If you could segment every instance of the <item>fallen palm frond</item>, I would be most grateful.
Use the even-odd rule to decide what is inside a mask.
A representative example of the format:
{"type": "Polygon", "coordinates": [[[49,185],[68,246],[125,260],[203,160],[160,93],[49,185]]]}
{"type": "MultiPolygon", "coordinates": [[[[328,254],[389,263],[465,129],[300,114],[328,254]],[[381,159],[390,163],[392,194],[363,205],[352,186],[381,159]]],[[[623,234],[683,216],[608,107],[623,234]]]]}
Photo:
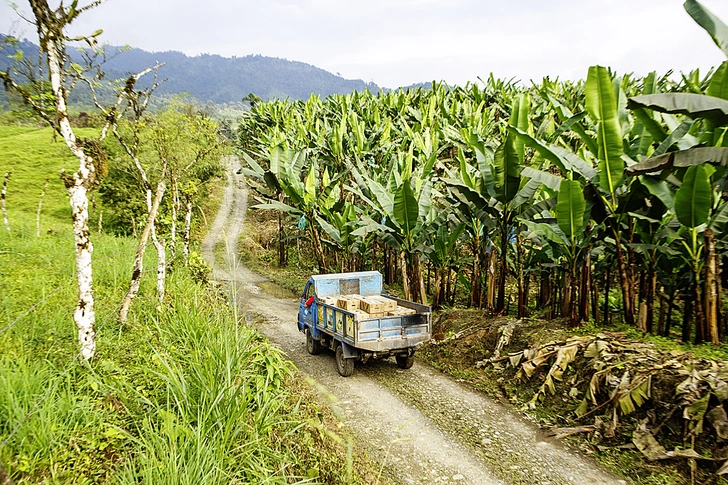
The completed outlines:
{"type": "Polygon", "coordinates": [[[491,359],[478,362],[477,367],[505,364],[516,370],[516,378],[525,381],[538,378],[542,383],[526,406],[534,410],[547,396],[559,396],[574,405],[572,418],[576,426],[553,429],[552,435],[560,438],[574,434],[589,434],[595,446],[605,439],[617,440],[617,436],[629,436],[632,442],[615,446],[634,446],[649,460],[688,459],[694,467],[697,460],[724,462],[717,474],[728,474],[728,448],[723,447],[728,439],[728,414],[724,406],[728,398],[728,366],[727,362],[694,358],[690,353],[675,351],[660,351],[654,345],[630,340],[622,333],[601,333],[594,335],[573,337],[499,356],[504,346],[499,344],[491,359]],[[671,444],[676,449],[669,451],[659,441],[671,444]],[[637,419],[619,419],[632,415],[637,419]],[[595,424],[584,423],[588,419],[595,424]]]}

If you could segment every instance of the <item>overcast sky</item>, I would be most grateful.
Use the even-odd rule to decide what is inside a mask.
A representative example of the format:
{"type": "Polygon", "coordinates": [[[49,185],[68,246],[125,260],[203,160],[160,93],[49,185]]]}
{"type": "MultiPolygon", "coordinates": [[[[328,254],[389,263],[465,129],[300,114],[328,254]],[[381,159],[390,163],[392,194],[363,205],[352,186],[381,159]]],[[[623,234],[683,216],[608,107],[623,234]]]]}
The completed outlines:
{"type": "MultiPolygon", "coordinates": [[[[257,54],[305,62],[348,78],[372,81],[383,87],[396,87],[435,79],[458,85],[493,73],[498,77],[539,80],[544,76],[574,79],[586,77],[588,65],[598,64],[610,66],[618,72],[681,71],[717,65],[726,58],[707,35],[687,14],[678,0],[272,0],[109,0],[74,23],[76,33],[88,33],[103,27],[103,40],[114,45],[129,45],[151,51],[178,50],[190,55],[206,53],[229,57],[257,54]]],[[[728,0],[703,0],[703,4],[728,23],[728,0]]],[[[16,14],[5,3],[0,3],[0,31],[7,33],[16,14]]],[[[27,38],[34,40],[34,28],[21,24],[27,38]]],[[[30,10],[26,2],[16,0],[22,13],[30,10]]]]}

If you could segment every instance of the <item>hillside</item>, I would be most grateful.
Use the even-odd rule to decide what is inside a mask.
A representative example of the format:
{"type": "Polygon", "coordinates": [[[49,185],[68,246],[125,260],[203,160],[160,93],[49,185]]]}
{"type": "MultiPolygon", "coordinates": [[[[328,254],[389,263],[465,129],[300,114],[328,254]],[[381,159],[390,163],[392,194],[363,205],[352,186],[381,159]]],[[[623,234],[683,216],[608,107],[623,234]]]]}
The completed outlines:
{"type": "MultiPolygon", "coordinates": [[[[160,71],[161,76],[168,80],[159,87],[158,94],[167,95],[188,93],[201,102],[225,103],[238,102],[249,93],[253,93],[263,99],[280,98],[306,99],[313,93],[326,97],[332,94],[344,94],[367,89],[375,93],[380,89],[375,83],[346,79],[306,63],[256,55],[229,58],[207,54],[191,57],[177,51],[159,52],[148,52],[138,48],[125,49],[113,46],[108,48],[111,57],[105,65],[106,79],[120,79],[130,72],[137,72],[158,62],[167,63],[160,71]]],[[[26,58],[37,59],[37,46],[29,41],[22,41],[19,46],[26,58]]],[[[14,51],[0,48],[0,69],[5,70],[14,51]]],[[[74,58],[81,56],[77,52],[71,52],[74,58]]]]}

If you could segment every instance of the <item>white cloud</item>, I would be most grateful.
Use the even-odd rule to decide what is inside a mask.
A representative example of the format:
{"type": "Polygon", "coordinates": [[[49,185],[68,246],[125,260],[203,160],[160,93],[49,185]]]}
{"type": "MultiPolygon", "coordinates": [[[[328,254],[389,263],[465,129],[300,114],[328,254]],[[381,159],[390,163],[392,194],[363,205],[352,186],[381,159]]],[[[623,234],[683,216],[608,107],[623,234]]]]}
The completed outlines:
{"type": "MultiPolygon", "coordinates": [[[[568,78],[584,77],[589,64],[609,65],[619,72],[679,71],[719,64],[725,57],[706,34],[684,11],[681,0],[523,0],[508,2],[500,0],[270,0],[262,1],[209,0],[205,3],[191,0],[110,0],[80,19],[74,32],[82,33],[104,28],[104,39],[113,44],[128,44],[148,50],[179,50],[188,54],[215,53],[225,56],[259,54],[306,62],[347,77],[371,80],[388,87],[441,78],[451,83],[463,83],[493,71],[497,76],[527,80],[546,76],[568,78]]],[[[728,1],[706,0],[702,3],[728,22],[728,1]]],[[[12,12],[5,6],[0,6],[0,31],[8,29],[12,12]]],[[[30,38],[34,30],[30,25],[25,30],[30,38]]]]}

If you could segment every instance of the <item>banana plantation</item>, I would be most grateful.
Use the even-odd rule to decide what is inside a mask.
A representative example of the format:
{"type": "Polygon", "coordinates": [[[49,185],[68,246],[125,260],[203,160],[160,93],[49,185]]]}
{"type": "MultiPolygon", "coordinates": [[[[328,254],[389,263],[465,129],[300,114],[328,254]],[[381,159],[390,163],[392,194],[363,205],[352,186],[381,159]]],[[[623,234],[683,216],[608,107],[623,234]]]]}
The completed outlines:
{"type": "Polygon", "coordinates": [[[321,272],[381,269],[388,284],[400,284],[405,298],[439,307],[457,304],[488,309],[494,313],[566,319],[572,327],[589,320],[601,325],[619,321],[648,333],[676,336],[684,341],[720,343],[726,334],[722,267],[728,230],[728,177],[728,62],[706,74],[621,76],[600,65],[589,68],[585,81],[572,82],[547,79],[529,86],[493,78],[455,88],[433,82],[431,88],[332,96],[323,100],[314,95],[306,101],[273,101],[255,104],[238,128],[238,144],[246,166],[244,172],[259,202],[254,208],[274,211],[278,219],[278,264],[285,265],[292,247],[309,255],[321,272]]]}

